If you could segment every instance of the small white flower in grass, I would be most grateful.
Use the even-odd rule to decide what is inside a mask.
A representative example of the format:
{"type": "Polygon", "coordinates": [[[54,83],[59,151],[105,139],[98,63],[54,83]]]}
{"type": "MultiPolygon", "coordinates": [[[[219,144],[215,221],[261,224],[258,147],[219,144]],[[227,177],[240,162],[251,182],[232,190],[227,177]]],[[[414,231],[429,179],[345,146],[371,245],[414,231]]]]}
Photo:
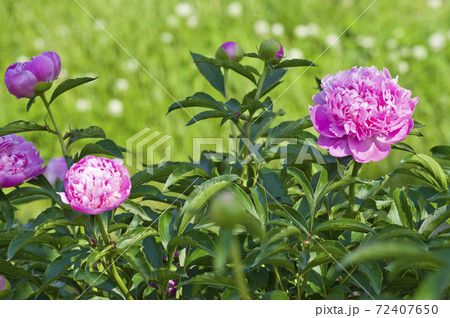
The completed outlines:
{"type": "Polygon", "coordinates": [[[58,27],[58,31],[60,35],[64,37],[65,36],[67,36],[71,34],[71,30],[69,26],[65,25],[61,25],[58,27]]]}
{"type": "Polygon", "coordinates": [[[374,47],[376,43],[375,38],[374,38],[370,36],[358,36],[356,39],[356,41],[357,45],[363,48],[368,49],[372,48],[374,47]]]}
{"type": "Polygon", "coordinates": [[[61,70],[58,78],[61,80],[63,80],[63,81],[69,78],[69,73],[67,69],[66,68],[62,68],[61,70]]]}
{"type": "Polygon", "coordinates": [[[297,48],[293,48],[289,50],[286,56],[289,59],[302,59],[304,56],[303,51],[297,48]]]}
{"type": "Polygon", "coordinates": [[[421,45],[415,45],[417,46],[413,46],[411,53],[414,58],[420,60],[426,59],[428,55],[428,52],[426,47],[421,45]]]}
{"type": "Polygon", "coordinates": [[[16,61],[21,63],[26,62],[30,59],[28,57],[24,55],[21,55],[17,57],[16,61]]]}
{"type": "Polygon", "coordinates": [[[172,43],[174,38],[173,34],[169,32],[162,32],[160,38],[163,43],[168,44],[172,43]]]}
{"type": "Polygon", "coordinates": [[[139,67],[139,65],[132,59],[125,61],[122,63],[122,67],[124,71],[136,71],[139,67]]]}
{"type": "Polygon", "coordinates": [[[192,14],[193,13],[193,9],[192,5],[186,2],[179,2],[175,7],[175,13],[180,16],[185,17],[186,17],[192,14]]]}
{"type": "Polygon", "coordinates": [[[261,36],[267,36],[270,30],[270,26],[268,22],[263,20],[259,20],[254,23],[254,31],[256,35],[261,36]]]}
{"type": "Polygon", "coordinates": [[[311,36],[315,36],[319,35],[319,30],[320,32],[318,25],[314,23],[309,23],[307,26],[309,30],[309,35],[311,36]]]}
{"type": "Polygon", "coordinates": [[[39,50],[43,50],[45,48],[46,44],[44,40],[45,39],[40,38],[36,38],[34,42],[34,47],[39,50]]]}
{"type": "Polygon", "coordinates": [[[128,81],[124,78],[120,78],[116,80],[114,85],[116,89],[116,90],[120,91],[124,91],[128,90],[129,86],[129,85],[128,81]]]}
{"type": "Polygon", "coordinates": [[[427,0],[427,3],[428,7],[435,9],[439,8],[441,7],[443,3],[442,4],[442,0],[427,0]]]}
{"type": "Polygon", "coordinates": [[[304,38],[309,36],[309,28],[305,25],[297,25],[294,29],[294,33],[296,37],[300,38],[304,38]]]}
{"type": "Polygon", "coordinates": [[[405,61],[400,61],[397,66],[397,69],[399,73],[404,73],[408,72],[410,67],[409,68],[409,63],[405,61]]]}
{"type": "Polygon", "coordinates": [[[393,50],[397,48],[398,46],[398,40],[393,38],[389,39],[385,42],[385,47],[390,50],[393,50]]]}
{"type": "Polygon", "coordinates": [[[339,46],[340,42],[339,40],[339,36],[335,34],[328,34],[325,38],[325,42],[328,47],[330,46],[332,47],[330,48],[339,46]]]}
{"type": "Polygon", "coordinates": [[[438,31],[430,36],[428,40],[428,43],[432,51],[438,52],[438,51],[442,50],[445,46],[446,39],[442,32],[438,31]]]}
{"type": "Polygon", "coordinates": [[[106,27],[106,22],[102,19],[97,19],[94,23],[94,29],[98,31],[103,31],[106,27]]]}
{"type": "Polygon", "coordinates": [[[282,36],[284,33],[284,28],[283,24],[279,23],[275,23],[274,25],[273,23],[271,30],[272,28],[272,34],[276,36],[282,36]]]}
{"type": "Polygon", "coordinates": [[[76,109],[80,112],[87,112],[91,110],[92,109],[92,105],[90,101],[86,99],[82,98],[78,98],[75,103],[76,109]]]}
{"type": "Polygon", "coordinates": [[[167,24],[171,26],[175,26],[179,24],[179,18],[175,15],[169,15],[167,18],[167,24]]]}
{"type": "Polygon", "coordinates": [[[394,37],[399,38],[403,38],[405,35],[405,30],[402,28],[396,28],[393,33],[394,35],[394,37]]]}
{"type": "Polygon", "coordinates": [[[241,15],[242,11],[242,4],[238,2],[233,2],[229,4],[227,10],[228,15],[232,17],[237,17],[241,15]]]}
{"type": "Polygon", "coordinates": [[[113,100],[110,100],[107,106],[108,110],[108,112],[110,115],[118,117],[122,115],[123,111],[123,104],[120,100],[116,99],[111,99],[113,100]]]}
{"type": "Polygon", "coordinates": [[[192,15],[188,17],[187,17],[186,21],[186,25],[190,28],[196,28],[198,25],[198,17],[196,15],[192,15]]]}

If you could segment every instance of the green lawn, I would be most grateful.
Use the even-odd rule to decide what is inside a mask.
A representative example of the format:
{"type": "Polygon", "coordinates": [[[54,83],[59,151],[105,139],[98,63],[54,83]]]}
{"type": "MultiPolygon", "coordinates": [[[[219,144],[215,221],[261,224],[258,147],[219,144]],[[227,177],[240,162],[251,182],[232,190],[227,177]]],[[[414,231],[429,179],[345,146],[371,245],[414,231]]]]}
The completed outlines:
{"type": "MultiPolygon", "coordinates": [[[[181,111],[165,115],[168,106],[176,100],[182,99],[196,91],[205,90],[218,97],[197,72],[190,59],[189,50],[212,56],[222,42],[233,40],[241,44],[247,52],[256,51],[256,46],[269,36],[277,39],[284,45],[288,58],[303,51],[303,57],[316,62],[320,66],[309,69],[299,78],[304,69],[291,69],[284,82],[272,95],[277,101],[275,107],[287,111],[286,121],[308,115],[308,107],[315,92],[315,76],[321,77],[356,65],[386,67],[395,75],[399,74],[399,84],[412,90],[414,96],[421,96],[414,118],[427,125],[422,131],[425,138],[408,137],[406,141],[418,151],[427,153],[433,145],[449,143],[450,65],[450,1],[443,1],[437,9],[429,5],[440,1],[378,0],[344,34],[334,46],[324,52],[333,36],[341,34],[373,1],[322,1],[304,0],[266,1],[248,0],[228,7],[234,1],[205,0],[187,1],[180,5],[179,1],[115,0],[77,1],[121,44],[122,48],[73,0],[2,0],[0,15],[1,42],[0,65],[3,75],[8,65],[19,59],[29,58],[43,51],[54,50],[61,55],[63,66],[62,78],[96,74],[100,78],[94,83],[72,91],[62,97],[53,105],[57,120],[66,128],[71,127],[81,128],[96,124],[103,127],[108,136],[124,146],[127,138],[146,127],[172,136],[173,159],[185,160],[192,155],[192,137],[227,137],[228,125],[219,131],[217,122],[206,122],[188,127],[189,115],[181,111]],[[120,116],[108,112],[108,106],[117,110],[122,104],[123,112],[120,116]],[[136,65],[124,49],[137,59],[150,75],[136,65]],[[283,95],[279,95],[295,81],[283,95]],[[182,17],[191,10],[189,17],[182,17]]],[[[34,105],[29,113],[25,113],[27,100],[16,101],[2,84],[0,91],[2,110],[0,125],[20,119],[42,122],[45,112],[40,103],[34,105]]],[[[37,133],[25,136],[36,143],[45,159],[60,155],[56,138],[37,133]]],[[[370,163],[366,169],[374,176],[387,173],[397,164],[403,153],[395,152],[382,163],[370,163]]],[[[232,76],[232,93],[250,89],[251,84],[232,76]]]]}

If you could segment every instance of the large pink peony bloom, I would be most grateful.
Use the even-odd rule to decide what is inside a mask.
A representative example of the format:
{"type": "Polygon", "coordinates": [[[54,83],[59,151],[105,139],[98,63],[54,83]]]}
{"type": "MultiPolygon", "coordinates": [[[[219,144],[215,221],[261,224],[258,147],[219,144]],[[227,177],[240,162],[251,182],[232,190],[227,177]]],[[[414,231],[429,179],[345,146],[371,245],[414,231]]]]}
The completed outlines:
{"type": "Polygon", "coordinates": [[[324,77],[321,85],[323,90],[315,95],[313,99],[315,106],[310,106],[311,118],[315,129],[320,135],[318,141],[319,146],[329,150],[330,154],[336,157],[343,157],[351,154],[357,162],[366,163],[372,161],[378,161],[386,157],[390,152],[391,148],[390,144],[396,143],[404,139],[413,128],[414,122],[411,117],[419,98],[411,98],[411,91],[400,87],[397,83],[397,76],[394,80],[386,68],[381,72],[374,66],[367,68],[354,68],[324,77]]]}
{"type": "Polygon", "coordinates": [[[0,188],[4,188],[16,186],[24,181],[41,175],[46,169],[43,165],[44,161],[40,156],[40,154],[31,142],[26,141],[23,137],[12,134],[6,136],[0,137],[0,188]]]}
{"type": "Polygon", "coordinates": [[[131,189],[131,182],[127,168],[123,165],[123,161],[119,159],[110,159],[92,156],[88,156],[72,166],[65,176],[65,193],[58,193],[64,203],[69,204],[77,211],[84,213],[93,215],[117,208],[129,197],[131,189]]]}

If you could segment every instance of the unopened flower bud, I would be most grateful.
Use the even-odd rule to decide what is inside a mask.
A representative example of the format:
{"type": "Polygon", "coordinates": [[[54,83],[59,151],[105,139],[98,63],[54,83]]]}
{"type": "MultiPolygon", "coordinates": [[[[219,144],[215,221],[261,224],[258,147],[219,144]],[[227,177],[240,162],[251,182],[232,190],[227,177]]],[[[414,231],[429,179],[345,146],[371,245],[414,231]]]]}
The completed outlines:
{"type": "Polygon", "coordinates": [[[262,42],[259,48],[259,52],[258,53],[261,58],[265,61],[274,64],[279,62],[282,58],[284,54],[284,50],[282,45],[277,40],[271,39],[269,39],[262,42]]]}
{"type": "Polygon", "coordinates": [[[97,245],[98,241],[94,238],[92,238],[89,243],[89,244],[91,247],[95,247],[97,245]]]}
{"type": "Polygon", "coordinates": [[[213,220],[220,226],[227,228],[231,228],[235,225],[241,223],[245,218],[245,209],[242,204],[235,196],[231,191],[226,190],[218,194],[218,195],[213,201],[211,205],[211,211],[213,220]]]}
{"type": "Polygon", "coordinates": [[[244,56],[244,52],[241,46],[238,44],[234,42],[224,42],[218,49],[215,56],[217,60],[222,61],[228,61],[239,62],[244,56]]]}
{"type": "Polygon", "coordinates": [[[11,286],[8,280],[2,275],[0,275],[0,300],[4,300],[5,299],[11,295],[11,286]]]}

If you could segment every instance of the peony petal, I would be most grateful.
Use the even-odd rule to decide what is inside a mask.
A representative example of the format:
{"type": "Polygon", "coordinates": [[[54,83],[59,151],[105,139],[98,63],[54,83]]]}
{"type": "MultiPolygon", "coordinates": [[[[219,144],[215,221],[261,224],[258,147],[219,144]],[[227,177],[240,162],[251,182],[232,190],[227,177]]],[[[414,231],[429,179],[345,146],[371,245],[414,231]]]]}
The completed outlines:
{"type": "Polygon", "coordinates": [[[386,143],[391,144],[399,142],[405,139],[413,127],[414,125],[414,120],[411,118],[409,118],[408,122],[400,128],[392,132],[391,132],[386,136],[378,136],[376,137],[377,141],[381,142],[382,143],[386,143]]]}
{"type": "Polygon", "coordinates": [[[62,192],[57,192],[57,193],[60,197],[63,203],[66,204],[70,204],[70,202],[67,197],[66,193],[62,192]]]}
{"type": "Polygon", "coordinates": [[[314,127],[319,134],[328,137],[336,137],[336,135],[330,130],[331,122],[328,115],[328,110],[326,106],[318,105],[320,106],[311,107],[310,105],[311,119],[314,127]]]}
{"type": "Polygon", "coordinates": [[[41,55],[49,57],[53,62],[54,68],[54,73],[52,81],[56,79],[59,75],[61,70],[61,60],[59,56],[56,52],[45,52],[41,54],[41,55]]]}
{"type": "Polygon", "coordinates": [[[9,92],[17,98],[30,98],[34,97],[34,88],[37,83],[37,79],[31,72],[27,71],[22,71],[13,75],[7,79],[5,77],[5,83],[9,92]]]}
{"type": "Polygon", "coordinates": [[[323,148],[325,149],[329,149],[330,156],[331,155],[335,157],[344,157],[352,154],[351,153],[348,143],[347,138],[348,137],[337,138],[333,138],[327,137],[320,135],[318,139],[318,145],[323,148]]]}
{"type": "Polygon", "coordinates": [[[348,136],[348,144],[351,152],[353,156],[356,161],[362,163],[366,163],[372,161],[379,161],[383,159],[388,156],[391,150],[390,145],[376,140],[376,138],[372,137],[365,140],[360,140],[357,138],[352,136],[348,136]]]}
{"type": "Polygon", "coordinates": [[[24,68],[26,70],[32,72],[35,76],[38,82],[49,82],[54,80],[55,76],[55,68],[53,60],[47,56],[43,55],[39,55],[30,60],[24,68]]]}

